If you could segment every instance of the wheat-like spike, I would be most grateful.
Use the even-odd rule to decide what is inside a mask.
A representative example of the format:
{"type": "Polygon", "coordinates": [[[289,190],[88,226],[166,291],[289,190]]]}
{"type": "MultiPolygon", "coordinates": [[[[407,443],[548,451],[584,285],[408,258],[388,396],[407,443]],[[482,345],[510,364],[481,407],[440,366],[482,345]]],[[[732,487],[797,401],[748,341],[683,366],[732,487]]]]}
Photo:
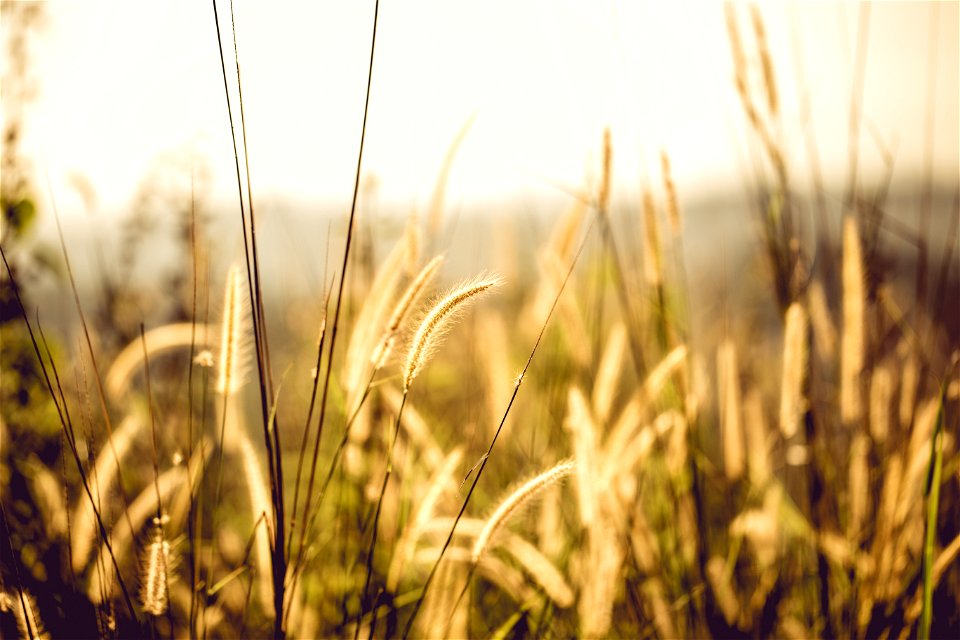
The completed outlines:
{"type": "Polygon", "coordinates": [[[143,552],[140,576],[141,585],[140,594],[141,603],[145,612],[154,616],[160,616],[166,613],[169,605],[169,586],[172,573],[173,557],[172,547],[166,538],[164,530],[164,520],[154,517],[151,539],[143,552]]]}
{"type": "Polygon", "coordinates": [[[669,157],[665,150],[661,150],[660,155],[662,179],[666,198],[666,207],[668,223],[670,226],[671,232],[676,238],[682,234],[682,219],[677,194],[676,187],[672,177],[671,165],[669,157]]]}
{"type": "Polygon", "coordinates": [[[221,340],[218,364],[218,375],[215,389],[219,394],[231,395],[237,392],[242,384],[243,368],[246,364],[246,339],[247,333],[243,328],[244,309],[247,298],[244,294],[244,279],[240,266],[235,264],[230,267],[227,276],[224,298],[223,315],[221,326],[221,340]]]}
{"type": "Polygon", "coordinates": [[[807,336],[808,326],[806,313],[801,303],[793,303],[787,310],[785,324],[784,348],[779,425],[785,439],[792,438],[798,430],[801,418],[806,408],[803,390],[807,363],[807,336]]]}
{"type": "Polygon", "coordinates": [[[744,469],[744,458],[743,431],[741,422],[741,398],[736,348],[733,342],[727,338],[717,350],[718,393],[720,402],[724,465],[724,471],[727,479],[734,480],[742,476],[744,469]]]}
{"type": "Polygon", "coordinates": [[[404,391],[409,390],[410,386],[425,364],[432,350],[436,348],[443,334],[459,311],[482,294],[501,284],[501,279],[495,275],[476,279],[454,288],[434,304],[421,322],[415,334],[408,353],[403,379],[404,391]]]}
{"type": "MultiPolygon", "coordinates": [[[[183,466],[175,466],[161,473],[157,479],[156,484],[148,486],[132,501],[125,514],[116,521],[123,524],[114,527],[111,533],[111,545],[116,558],[137,558],[135,553],[128,554],[133,544],[133,534],[126,522],[129,521],[135,531],[140,531],[141,527],[151,519],[151,515],[156,513],[158,488],[161,500],[164,504],[169,500],[173,493],[185,485],[187,481],[187,472],[183,466]]],[[[86,596],[95,604],[103,604],[103,593],[111,591],[109,586],[114,577],[91,570],[86,596]],[[100,582],[107,579],[105,585],[100,582]]],[[[105,541],[100,544],[97,558],[94,566],[109,564],[110,551],[105,541]]]]}
{"type": "Polygon", "coordinates": [[[541,492],[545,488],[559,481],[573,473],[577,466],[574,461],[568,460],[559,463],[527,481],[501,501],[493,513],[487,520],[474,545],[471,553],[472,561],[477,563],[493,536],[518,510],[541,492]]]}
{"type": "Polygon", "coordinates": [[[842,272],[843,288],[843,330],[841,338],[841,357],[840,404],[842,424],[850,429],[858,424],[862,414],[862,406],[860,380],[864,357],[864,310],[865,302],[863,265],[859,235],[856,220],[849,215],[844,219],[842,272]]]}
{"type": "Polygon", "coordinates": [[[428,262],[407,287],[395,305],[390,316],[382,338],[371,355],[370,361],[374,366],[376,370],[380,370],[385,364],[391,353],[400,327],[415,302],[420,296],[442,265],[444,259],[444,255],[438,255],[428,262]]]}

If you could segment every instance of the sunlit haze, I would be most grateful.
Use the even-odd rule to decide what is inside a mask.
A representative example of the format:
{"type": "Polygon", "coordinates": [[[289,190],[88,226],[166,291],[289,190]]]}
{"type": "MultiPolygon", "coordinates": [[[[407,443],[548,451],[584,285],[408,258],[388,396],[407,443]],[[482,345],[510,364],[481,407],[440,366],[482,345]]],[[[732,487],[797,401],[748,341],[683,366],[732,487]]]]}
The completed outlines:
{"type": "MultiPolygon", "coordinates": [[[[449,177],[450,201],[490,201],[580,187],[596,168],[603,128],[610,126],[613,135],[615,188],[626,195],[635,192],[661,149],[669,151],[680,187],[686,195],[739,186],[748,167],[743,118],[733,83],[732,60],[720,3],[500,2],[465,3],[382,2],[363,173],[376,178],[379,200],[407,207],[425,204],[447,151],[459,131],[473,118],[449,177]]],[[[213,11],[206,2],[112,2],[49,3],[43,30],[33,52],[39,95],[27,111],[23,150],[36,169],[47,168],[67,214],[81,210],[68,185],[80,175],[93,188],[103,212],[122,211],[157,159],[184,158],[209,171],[206,194],[225,202],[237,191],[213,11]]],[[[349,201],[361,120],[374,3],[237,3],[235,17],[254,196],[308,202],[349,201]]],[[[867,181],[881,170],[883,146],[894,154],[894,179],[911,181],[923,173],[925,117],[934,110],[934,174],[949,181],[956,177],[958,162],[958,4],[878,3],[870,9],[861,153],[867,181]],[[932,53],[935,66],[933,104],[926,101],[932,53]]],[[[797,70],[802,68],[810,101],[810,120],[828,181],[845,179],[853,69],[860,4],[762,4],[788,136],[801,148],[803,113],[797,70]]],[[[228,3],[221,4],[220,19],[229,66],[233,64],[228,3]]]]}

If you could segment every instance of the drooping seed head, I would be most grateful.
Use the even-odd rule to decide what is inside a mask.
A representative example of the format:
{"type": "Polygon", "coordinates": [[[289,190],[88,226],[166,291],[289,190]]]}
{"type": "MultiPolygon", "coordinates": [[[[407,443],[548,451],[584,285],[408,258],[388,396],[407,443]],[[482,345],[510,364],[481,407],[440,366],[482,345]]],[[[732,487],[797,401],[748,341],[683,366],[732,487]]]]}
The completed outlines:
{"type": "Polygon", "coordinates": [[[456,287],[433,304],[416,331],[407,356],[404,372],[404,391],[408,390],[413,381],[422,370],[430,354],[438,345],[444,333],[450,326],[454,318],[470,303],[476,300],[479,296],[500,285],[503,281],[497,276],[482,276],[471,281],[456,287]]]}

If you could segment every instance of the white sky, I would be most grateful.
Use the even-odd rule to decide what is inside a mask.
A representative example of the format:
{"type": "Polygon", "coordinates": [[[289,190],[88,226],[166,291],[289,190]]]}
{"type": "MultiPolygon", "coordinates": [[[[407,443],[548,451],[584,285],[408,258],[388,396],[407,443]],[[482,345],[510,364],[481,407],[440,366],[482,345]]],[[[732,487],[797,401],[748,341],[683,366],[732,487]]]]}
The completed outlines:
{"type": "MultiPolygon", "coordinates": [[[[475,113],[477,118],[458,154],[447,192],[453,201],[496,199],[582,185],[587,167],[597,167],[602,130],[610,125],[614,143],[615,188],[626,194],[636,191],[644,165],[654,168],[661,147],[670,153],[677,182],[686,195],[719,185],[739,186],[743,169],[743,117],[735,94],[722,6],[718,3],[646,2],[457,2],[384,0],[381,6],[364,169],[378,178],[380,199],[406,206],[426,203],[446,151],[460,128],[475,113]]],[[[103,211],[126,206],[157,156],[194,153],[210,167],[209,195],[228,201],[237,192],[211,5],[205,1],[49,3],[47,26],[33,54],[41,93],[29,112],[23,149],[39,169],[46,163],[65,214],[80,211],[80,199],[69,196],[68,175],[82,174],[96,192],[103,211]]],[[[255,197],[311,201],[350,200],[362,111],[373,2],[238,2],[236,18],[255,197]]],[[[936,34],[930,34],[930,6],[920,3],[872,4],[865,100],[865,117],[896,152],[897,176],[915,177],[922,162],[929,36],[936,37],[935,166],[939,177],[953,183],[958,173],[958,3],[940,3],[936,34]]],[[[846,173],[847,121],[858,4],[761,4],[776,69],[790,148],[800,150],[793,32],[799,40],[811,95],[813,120],[826,174],[840,182],[846,173]]],[[[866,166],[878,167],[878,153],[866,132],[862,148],[866,166]]],[[[746,9],[741,6],[746,42],[752,43],[746,9]]],[[[228,4],[221,4],[221,27],[229,25],[228,4]]]]}

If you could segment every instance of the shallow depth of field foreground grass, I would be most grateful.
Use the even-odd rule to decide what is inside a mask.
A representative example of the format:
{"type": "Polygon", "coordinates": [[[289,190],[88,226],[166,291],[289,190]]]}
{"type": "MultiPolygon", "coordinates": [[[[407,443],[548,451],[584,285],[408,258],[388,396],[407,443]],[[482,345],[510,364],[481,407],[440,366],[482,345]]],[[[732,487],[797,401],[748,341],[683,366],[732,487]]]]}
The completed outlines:
{"type": "MultiPolygon", "coordinates": [[[[357,187],[339,239],[316,238],[316,260],[330,266],[308,297],[292,300],[275,294],[285,285],[268,277],[286,257],[261,250],[270,219],[258,216],[245,173],[241,101],[228,93],[242,196],[233,220],[244,247],[227,270],[213,267],[228,260],[201,215],[184,215],[177,276],[159,290],[130,292],[112,279],[97,296],[89,273],[73,272],[63,236],[59,278],[74,317],[60,333],[28,284],[33,257],[9,215],[4,219],[0,349],[0,634],[4,637],[658,637],[955,637],[960,629],[960,342],[956,199],[933,198],[933,184],[891,216],[886,182],[867,187],[853,178],[836,193],[817,183],[809,193],[795,177],[810,156],[784,145],[776,76],[758,9],[730,6],[727,14],[737,93],[751,136],[750,208],[730,222],[752,238],[746,251],[712,261],[721,277],[692,277],[683,244],[694,235],[666,149],[645,178],[641,202],[625,204],[610,176],[618,153],[609,133],[598,132],[599,165],[542,234],[516,235],[506,218],[482,255],[505,255],[464,279],[452,278],[440,178],[431,209],[390,231],[363,218],[362,151],[356,159],[357,187]],[[929,219],[948,220],[945,234],[930,233],[929,219]]],[[[222,47],[230,47],[229,16],[220,15],[222,47]]],[[[377,82],[374,38],[369,83],[377,82]]]]}

